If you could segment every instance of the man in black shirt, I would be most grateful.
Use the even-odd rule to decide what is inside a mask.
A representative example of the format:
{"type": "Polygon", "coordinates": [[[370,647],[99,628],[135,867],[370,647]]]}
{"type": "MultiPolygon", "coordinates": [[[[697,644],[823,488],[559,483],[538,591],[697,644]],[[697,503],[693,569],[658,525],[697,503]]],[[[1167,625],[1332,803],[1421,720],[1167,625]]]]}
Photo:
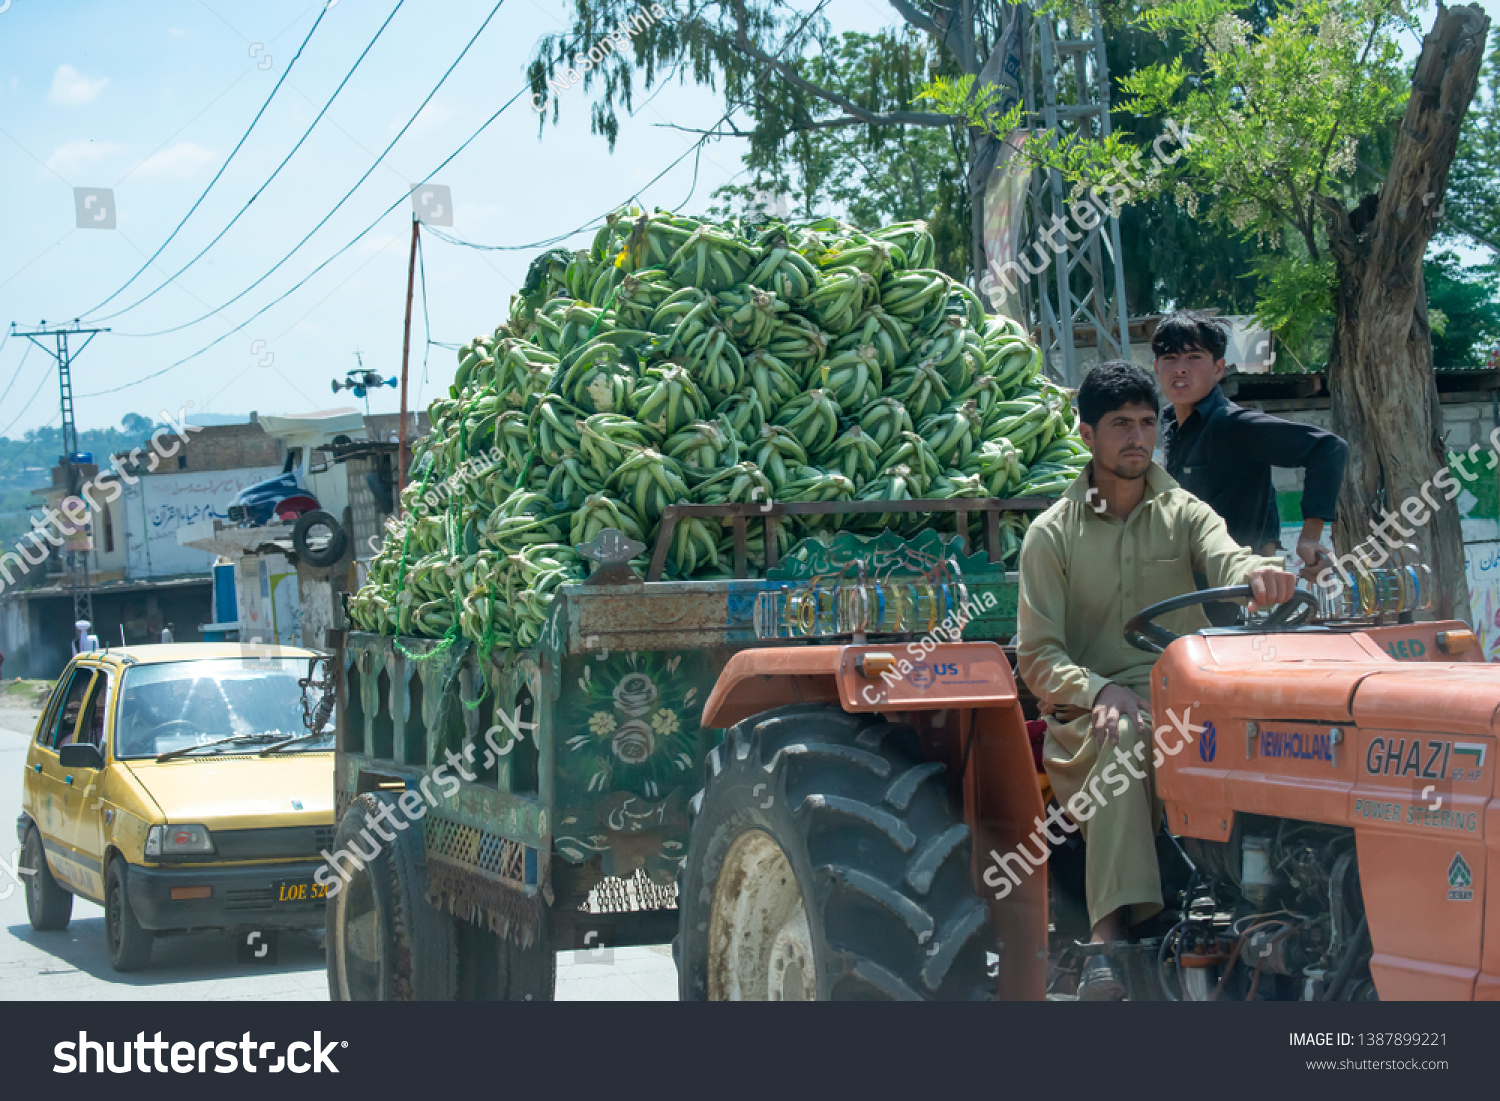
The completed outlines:
{"type": "Polygon", "coordinates": [[[1283,420],[1230,402],[1218,385],[1224,373],[1228,333],[1223,324],[1193,311],[1179,311],[1164,318],[1151,338],[1158,382],[1171,407],[1162,413],[1161,432],[1165,469],[1179,484],[1211,506],[1225,521],[1232,538],[1259,554],[1272,555],[1280,551],[1280,523],[1271,473],[1272,467],[1304,468],[1303,525],[1294,549],[1304,564],[1303,576],[1310,578],[1333,561],[1321,541],[1325,524],[1333,520],[1348,449],[1342,438],[1314,426],[1283,420]]]}

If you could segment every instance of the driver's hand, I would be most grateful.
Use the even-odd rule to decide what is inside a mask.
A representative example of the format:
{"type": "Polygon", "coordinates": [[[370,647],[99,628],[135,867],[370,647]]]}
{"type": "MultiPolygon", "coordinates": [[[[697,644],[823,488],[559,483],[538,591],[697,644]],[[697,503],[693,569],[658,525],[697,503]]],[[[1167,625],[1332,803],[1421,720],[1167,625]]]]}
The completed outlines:
{"type": "Polygon", "coordinates": [[[1252,572],[1247,579],[1252,591],[1252,600],[1248,609],[1253,612],[1280,604],[1292,598],[1296,584],[1296,577],[1289,572],[1277,567],[1262,567],[1252,572]]]}
{"type": "Polygon", "coordinates": [[[1092,711],[1092,734],[1098,744],[1114,746],[1118,744],[1119,723],[1122,716],[1127,716],[1140,727],[1148,726],[1149,702],[1128,688],[1111,683],[1100,690],[1095,699],[1092,711]]]}

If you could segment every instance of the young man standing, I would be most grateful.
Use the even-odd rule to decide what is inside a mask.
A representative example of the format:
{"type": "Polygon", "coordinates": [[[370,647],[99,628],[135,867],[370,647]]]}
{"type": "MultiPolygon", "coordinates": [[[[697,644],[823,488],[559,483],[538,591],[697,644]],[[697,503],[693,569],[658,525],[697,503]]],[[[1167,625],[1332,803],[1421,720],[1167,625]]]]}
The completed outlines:
{"type": "MultiPolygon", "coordinates": [[[[1080,432],[1093,458],[1061,500],[1031,524],[1021,550],[1017,653],[1019,675],[1040,702],[1047,726],[1042,758],[1055,795],[1064,807],[1085,788],[1106,795],[1085,821],[1087,900],[1094,944],[1120,941],[1126,926],[1145,920],[1163,907],[1153,839],[1161,817],[1154,790],[1149,679],[1155,656],[1131,646],[1123,636],[1124,623],[1144,607],[1194,590],[1194,571],[1205,573],[1216,586],[1250,584],[1256,605],[1273,605],[1291,598],[1296,580],[1275,561],[1257,556],[1231,539],[1223,520],[1203,502],[1181,488],[1151,459],[1156,440],[1159,400],[1155,382],[1145,368],[1115,360],[1090,370],[1078,394],[1080,432]]],[[[1119,998],[1124,990],[1107,957],[1101,953],[1088,964],[1078,995],[1087,1001],[1119,998]]],[[[1162,617],[1164,627],[1188,634],[1209,625],[1196,606],[1162,617]]]]}
{"type": "Polygon", "coordinates": [[[1193,311],[1177,311],[1164,318],[1151,338],[1157,379],[1171,407],[1162,418],[1163,466],[1180,485],[1210,505],[1225,521],[1231,537],[1260,554],[1279,554],[1280,523],[1271,471],[1273,467],[1306,469],[1302,499],[1303,525],[1294,549],[1305,565],[1303,576],[1309,578],[1333,562],[1322,542],[1325,525],[1333,520],[1348,450],[1342,438],[1314,426],[1283,420],[1230,402],[1218,385],[1226,369],[1227,332],[1221,323],[1193,311]]]}

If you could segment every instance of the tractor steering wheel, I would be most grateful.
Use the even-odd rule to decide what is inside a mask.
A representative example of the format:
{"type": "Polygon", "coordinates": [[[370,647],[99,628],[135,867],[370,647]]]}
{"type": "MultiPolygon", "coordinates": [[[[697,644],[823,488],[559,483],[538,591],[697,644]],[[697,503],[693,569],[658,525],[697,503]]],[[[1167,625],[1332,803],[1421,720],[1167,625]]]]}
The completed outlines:
{"type": "MultiPolygon", "coordinates": [[[[1125,639],[1131,645],[1146,652],[1159,653],[1181,636],[1154,622],[1158,616],[1187,607],[1208,602],[1254,597],[1249,585],[1241,585],[1191,592],[1156,603],[1139,612],[1127,622],[1124,629],[1125,639]]],[[[1255,631],[1279,631],[1304,626],[1318,606],[1314,595],[1302,590],[1296,590],[1290,599],[1278,606],[1255,631]]]]}

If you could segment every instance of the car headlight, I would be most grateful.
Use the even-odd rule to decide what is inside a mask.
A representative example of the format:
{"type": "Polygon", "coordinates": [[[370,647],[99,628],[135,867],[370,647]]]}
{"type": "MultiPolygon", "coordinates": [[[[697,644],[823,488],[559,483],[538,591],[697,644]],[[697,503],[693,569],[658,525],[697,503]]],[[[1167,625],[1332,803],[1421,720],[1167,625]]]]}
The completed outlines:
{"type": "Polygon", "coordinates": [[[144,851],[146,856],[159,856],[213,854],[215,850],[210,834],[205,826],[197,824],[181,825],[156,825],[149,828],[144,851]]]}

